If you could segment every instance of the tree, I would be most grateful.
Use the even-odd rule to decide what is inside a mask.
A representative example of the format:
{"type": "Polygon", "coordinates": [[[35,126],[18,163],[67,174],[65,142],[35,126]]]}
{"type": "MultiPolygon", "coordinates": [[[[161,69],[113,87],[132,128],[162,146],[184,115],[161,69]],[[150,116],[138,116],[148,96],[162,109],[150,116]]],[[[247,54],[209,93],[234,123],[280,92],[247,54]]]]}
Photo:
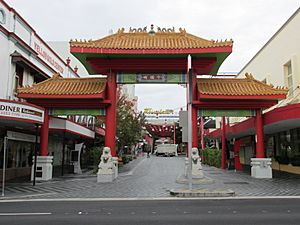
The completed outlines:
{"type": "Polygon", "coordinates": [[[143,113],[142,112],[136,113],[133,108],[134,106],[133,102],[129,101],[126,96],[122,94],[118,90],[117,97],[117,138],[120,150],[123,150],[126,145],[129,148],[137,143],[142,137],[142,130],[145,125],[145,117],[143,113]]]}

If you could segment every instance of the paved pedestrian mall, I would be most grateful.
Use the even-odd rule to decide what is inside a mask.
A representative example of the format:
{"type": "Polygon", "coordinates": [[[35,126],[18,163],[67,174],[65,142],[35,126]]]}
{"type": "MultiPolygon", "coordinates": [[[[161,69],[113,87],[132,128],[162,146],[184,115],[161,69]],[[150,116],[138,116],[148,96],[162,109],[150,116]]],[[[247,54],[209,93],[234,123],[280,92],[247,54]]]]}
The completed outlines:
{"type": "MultiPolygon", "coordinates": [[[[120,168],[119,177],[112,183],[97,183],[96,175],[89,174],[66,176],[62,178],[56,178],[47,182],[39,182],[33,188],[32,183],[7,183],[5,190],[5,197],[0,197],[0,199],[42,199],[73,198],[151,198],[170,197],[170,189],[188,188],[187,184],[180,184],[176,183],[176,179],[184,173],[184,157],[161,157],[151,156],[149,159],[143,156],[120,168]]],[[[196,184],[192,187],[196,189],[219,190],[233,190],[236,196],[300,196],[300,176],[282,174],[272,179],[258,179],[252,178],[249,174],[241,172],[236,172],[232,170],[223,170],[212,167],[203,166],[204,175],[214,180],[212,184],[196,184]]]]}

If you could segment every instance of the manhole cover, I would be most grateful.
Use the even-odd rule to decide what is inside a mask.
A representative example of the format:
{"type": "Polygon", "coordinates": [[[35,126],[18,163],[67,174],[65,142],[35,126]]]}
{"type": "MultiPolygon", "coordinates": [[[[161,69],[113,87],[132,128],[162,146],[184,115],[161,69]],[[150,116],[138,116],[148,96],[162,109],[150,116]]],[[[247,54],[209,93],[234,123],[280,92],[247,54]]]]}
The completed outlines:
{"type": "Polygon", "coordinates": [[[230,182],[222,182],[225,184],[250,184],[247,182],[239,182],[231,181],[233,182],[228,181],[230,182]]]}

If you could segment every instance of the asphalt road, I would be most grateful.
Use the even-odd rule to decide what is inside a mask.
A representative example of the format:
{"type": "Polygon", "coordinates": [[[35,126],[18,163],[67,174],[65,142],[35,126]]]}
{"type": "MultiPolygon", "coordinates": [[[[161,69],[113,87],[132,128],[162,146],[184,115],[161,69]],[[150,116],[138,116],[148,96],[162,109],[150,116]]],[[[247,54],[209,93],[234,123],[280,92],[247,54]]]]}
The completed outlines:
{"type": "Polygon", "coordinates": [[[52,201],[10,202],[0,202],[0,225],[33,225],[37,224],[41,225],[68,224],[77,225],[82,225],[86,224],[91,225],[95,224],[116,225],[169,225],[167,224],[178,225],[202,224],[209,225],[223,224],[230,225],[266,224],[279,225],[296,225],[300,224],[300,199],[272,199],[228,200],[137,200],[113,201],[52,201]]]}

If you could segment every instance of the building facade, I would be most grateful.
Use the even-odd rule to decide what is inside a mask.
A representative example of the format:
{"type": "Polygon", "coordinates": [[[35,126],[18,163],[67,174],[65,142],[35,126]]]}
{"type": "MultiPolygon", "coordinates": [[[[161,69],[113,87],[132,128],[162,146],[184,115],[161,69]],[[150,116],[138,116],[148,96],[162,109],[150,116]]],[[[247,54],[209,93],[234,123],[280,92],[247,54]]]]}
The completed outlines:
{"type": "MultiPolygon", "coordinates": [[[[257,79],[269,84],[288,87],[289,91],[287,99],[281,101],[276,105],[265,111],[263,116],[264,122],[265,141],[264,146],[267,157],[272,158],[272,165],[273,169],[300,174],[300,87],[300,29],[300,7],[296,11],[286,22],[239,72],[238,77],[243,77],[245,73],[252,73],[257,79]]],[[[252,120],[248,118],[241,118],[237,119],[231,119],[227,134],[227,138],[233,140],[238,140],[240,147],[239,154],[241,164],[246,167],[250,166],[250,159],[255,153],[255,128],[252,120]]]]}
{"type": "MultiPolygon", "coordinates": [[[[6,179],[12,179],[30,175],[32,162],[32,157],[34,153],[36,138],[36,127],[44,123],[44,109],[35,105],[29,104],[17,97],[17,88],[22,87],[43,81],[49,78],[54,74],[58,73],[64,77],[79,77],[76,70],[72,69],[69,64],[68,60],[62,59],[37,33],[31,26],[18,12],[3,1],[0,1],[0,76],[1,80],[0,87],[0,166],[2,170],[4,160],[3,155],[5,146],[7,159],[6,160],[6,179]]],[[[93,139],[96,133],[86,127],[65,118],[50,117],[49,154],[53,156],[53,165],[59,167],[63,164],[70,162],[70,152],[74,147],[74,141],[86,138],[93,139]]],[[[37,142],[39,142],[39,134],[40,130],[38,130],[38,137],[37,142]]]]}

